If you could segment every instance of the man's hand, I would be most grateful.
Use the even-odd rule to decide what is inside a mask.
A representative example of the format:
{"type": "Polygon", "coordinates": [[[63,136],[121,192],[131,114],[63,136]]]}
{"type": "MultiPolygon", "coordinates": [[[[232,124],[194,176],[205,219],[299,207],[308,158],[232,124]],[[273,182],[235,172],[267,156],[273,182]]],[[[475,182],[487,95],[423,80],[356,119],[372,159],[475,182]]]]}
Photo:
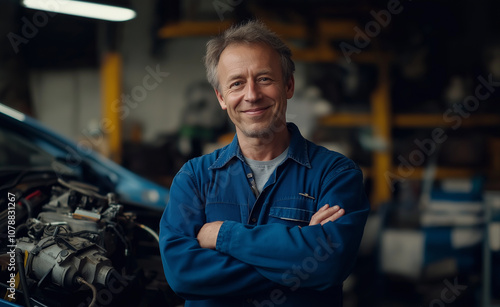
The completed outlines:
{"type": "Polygon", "coordinates": [[[221,221],[214,221],[216,222],[212,222],[204,224],[198,233],[197,238],[200,245],[203,248],[215,249],[217,240],[218,233],[223,222],[221,221]]]}
{"type": "Polygon", "coordinates": [[[345,211],[345,210],[336,205],[336,206],[331,207],[327,204],[326,204],[315,213],[312,217],[310,221],[309,226],[320,224],[323,225],[331,220],[332,222],[344,215],[345,211]]]}

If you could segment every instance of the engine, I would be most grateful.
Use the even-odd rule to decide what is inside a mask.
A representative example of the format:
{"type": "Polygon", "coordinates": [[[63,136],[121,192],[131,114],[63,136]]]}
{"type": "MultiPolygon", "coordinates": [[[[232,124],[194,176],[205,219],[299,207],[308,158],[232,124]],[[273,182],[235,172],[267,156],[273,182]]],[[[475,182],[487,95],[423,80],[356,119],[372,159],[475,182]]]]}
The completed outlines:
{"type": "MultiPolygon", "coordinates": [[[[9,293],[16,293],[16,302],[24,302],[24,306],[108,306],[155,305],[160,302],[163,306],[175,306],[180,302],[165,282],[157,247],[158,236],[150,227],[138,222],[138,213],[124,210],[124,205],[120,204],[113,193],[102,195],[93,186],[78,182],[68,182],[58,178],[56,183],[16,193],[22,195],[16,201],[15,253],[17,258],[13,258],[13,245],[3,238],[0,259],[2,266],[2,273],[0,279],[6,289],[5,299],[9,300],[9,293]],[[20,275],[13,284],[9,270],[12,259],[16,259],[17,270],[20,275]],[[19,262],[24,263],[19,268],[19,262]]],[[[156,214],[152,219],[149,214],[139,213],[157,223],[159,219],[156,214]]]]}

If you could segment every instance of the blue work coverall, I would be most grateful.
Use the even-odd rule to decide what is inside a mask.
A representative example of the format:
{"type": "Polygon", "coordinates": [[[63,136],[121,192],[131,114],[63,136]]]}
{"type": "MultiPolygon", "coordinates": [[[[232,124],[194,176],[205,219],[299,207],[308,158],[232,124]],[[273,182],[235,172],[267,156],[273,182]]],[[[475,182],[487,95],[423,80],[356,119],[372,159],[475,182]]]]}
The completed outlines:
{"type": "Polygon", "coordinates": [[[364,189],[361,170],[354,162],[339,153],[330,151],[303,138],[295,125],[289,122],[287,126],[291,136],[288,155],[272,174],[258,197],[254,194],[252,187],[254,178],[242,155],[236,135],[232,143],[212,153],[188,161],[176,175],[171,186],[169,202],[165,209],[160,224],[160,247],[165,275],[170,286],[177,294],[186,299],[186,306],[316,306],[342,306],[342,283],[352,270],[369,210],[369,204],[364,189]],[[199,230],[206,222],[224,221],[220,229],[215,250],[200,247],[196,237],[199,230]],[[321,225],[308,226],[311,217],[325,204],[338,205],[345,209],[345,214],[338,220],[321,225]]]}

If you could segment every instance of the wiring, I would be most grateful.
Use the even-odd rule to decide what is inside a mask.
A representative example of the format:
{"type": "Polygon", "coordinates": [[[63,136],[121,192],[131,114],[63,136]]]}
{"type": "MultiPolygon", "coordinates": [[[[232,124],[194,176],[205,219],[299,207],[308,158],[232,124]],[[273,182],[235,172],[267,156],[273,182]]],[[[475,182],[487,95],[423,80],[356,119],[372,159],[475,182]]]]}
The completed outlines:
{"type": "Polygon", "coordinates": [[[30,297],[29,293],[28,284],[26,278],[24,263],[24,253],[21,249],[17,248],[15,252],[16,260],[19,272],[19,275],[21,284],[23,291],[23,295],[25,302],[25,306],[27,307],[31,307],[30,297]]]}

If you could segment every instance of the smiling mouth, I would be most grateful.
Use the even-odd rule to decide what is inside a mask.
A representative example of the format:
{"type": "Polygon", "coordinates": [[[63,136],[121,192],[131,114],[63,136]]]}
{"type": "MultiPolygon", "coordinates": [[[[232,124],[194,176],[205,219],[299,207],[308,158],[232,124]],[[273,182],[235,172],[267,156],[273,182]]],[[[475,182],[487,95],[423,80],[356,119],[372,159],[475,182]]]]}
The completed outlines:
{"type": "Polygon", "coordinates": [[[260,115],[266,111],[266,110],[270,108],[269,106],[267,107],[255,108],[244,111],[242,112],[248,115],[260,115]]]}

